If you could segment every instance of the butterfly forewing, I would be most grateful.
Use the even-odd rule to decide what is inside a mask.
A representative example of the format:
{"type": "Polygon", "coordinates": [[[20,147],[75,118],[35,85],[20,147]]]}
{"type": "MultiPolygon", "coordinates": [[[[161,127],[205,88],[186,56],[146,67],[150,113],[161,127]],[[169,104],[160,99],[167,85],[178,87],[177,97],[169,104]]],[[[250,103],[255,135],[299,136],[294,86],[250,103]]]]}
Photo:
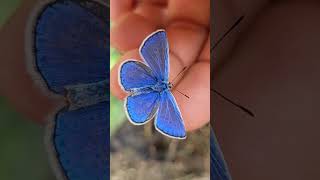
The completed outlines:
{"type": "MultiPolygon", "coordinates": [[[[107,79],[109,50],[106,46],[106,40],[109,39],[108,18],[103,21],[85,8],[74,2],[70,1],[58,1],[47,6],[40,14],[34,30],[34,49],[37,69],[45,80],[50,90],[62,94],[64,90],[64,86],[79,83],[90,83],[107,79]]],[[[104,11],[107,13],[106,7],[104,11]]]]}
{"type": "Polygon", "coordinates": [[[149,35],[146,39],[142,44],[140,48],[140,53],[143,58],[143,59],[148,65],[151,69],[153,74],[156,76],[159,81],[168,82],[169,76],[169,48],[166,33],[164,30],[159,30],[149,35]]]}
{"type": "Polygon", "coordinates": [[[148,87],[153,86],[157,83],[157,79],[156,78],[152,73],[150,68],[144,64],[140,62],[132,60],[128,60],[123,63],[120,68],[119,73],[119,80],[121,85],[125,91],[135,91],[136,89],[140,89],[144,87],[148,87]]]}

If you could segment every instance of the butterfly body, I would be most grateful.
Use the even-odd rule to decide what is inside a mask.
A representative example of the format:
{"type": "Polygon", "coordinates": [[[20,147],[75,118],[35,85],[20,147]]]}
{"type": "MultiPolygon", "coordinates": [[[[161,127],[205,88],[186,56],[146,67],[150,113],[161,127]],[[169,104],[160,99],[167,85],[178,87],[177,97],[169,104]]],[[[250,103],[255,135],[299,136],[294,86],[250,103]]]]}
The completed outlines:
{"type": "Polygon", "coordinates": [[[129,93],[124,104],[126,113],[130,122],[136,125],[141,125],[146,123],[154,117],[155,117],[155,128],[161,133],[172,138],[180,139],[184,139],[186,135],[183,119],[177,103],[172,93],[171,94],[172,85],[169,81],[169,48],[166,34],[164,30],[158,30],[147,37],[140,47],[140,55],[144,62],[133,60],[126,60],[121,66],[119,70],[119,82],[123,90],[129,93]]]}
{"type": "Polygon", "coordinates": [[[168,90],[172,89],[171,88],[171,84],[166,82],[160,82],[153,87],[152,88],[154,91],[161,92],[168,90]]]}
{"type": "Polygon", "coordinates": [[[136,89],[133,91],[132,92],[132,93],[137,95],[138,94],[147,93],[153,91],[160,93],[161,93],[167,90],[171,90],[172,87],[170,83],[162,82],[158,82],[157,84],[153,86],[140,88],[136,89]]]}

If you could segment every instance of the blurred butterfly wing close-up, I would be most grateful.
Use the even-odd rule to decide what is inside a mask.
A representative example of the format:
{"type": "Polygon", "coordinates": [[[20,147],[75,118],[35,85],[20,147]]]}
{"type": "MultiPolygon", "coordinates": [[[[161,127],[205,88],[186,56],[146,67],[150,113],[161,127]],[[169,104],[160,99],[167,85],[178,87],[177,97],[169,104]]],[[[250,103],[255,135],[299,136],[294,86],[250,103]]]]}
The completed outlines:
{"type": "Polygon", "coordinates": [[[56,116],[55,121],[55,125],[53,133],[53,143],[60,167],[66,179],[71,180],[109,179],[109,153],[108,155],[109,147],[109,129],[106,120],[109,116],[109,109],[105,108],[108,107],[107,102],[103,102],[97,104],[71,111],[61,110],[56,116]]]}
{"type": "Polygon", "coordinates": [[[144,124],[154,117],[155,117],[155,128],[161,133],[172,138],[183,139],[186,137],[185,129],[182,117],[178,106],[173,95],[170,91],[169,84],[169,47],[166,32],[163,30],[157,30],[148,36],[142,43],[140,47],[140,55],[146,64],[146,65],[138,61],[130,60],[125,61],[121,66],[119,72],[119,78],[120,84],[125,91],[131,93],[126,99],[125,103],[124,103],[128,118],[133,124],[138,125],[144,124]]]}
{"type": "Polygon", "coordinates": [[[211,176],[211,180],[231,180],[231,177],[228,171],[226,164],[224,160],[223,155],[220,149],[216,138],[214,133],[212,129],[211,128],[210,137],[210,155],[211,159],[210,161],[210,165],[211,173],[210,171],[211,176]]]}
{"type": "Polygon", "coordinates": [[[108,87],[109,87],[109,12],[108,7],[104,4],[97,1],[56,0],[48,2],[38,9],[36,16],[32,20],[31,38],[27,47],[31,46],[27,53],[31,53],[36,78],[42,79],[42,86],[49,90],[56,95],[65,96],[67,104],[49,119],[48,140],[48,148],[56,174],[59,179],[76,180],[108,179],[109,175],[109,95],[108,87]]]}
{"type": "Polygon", "coordinates": [[[108,25],[109,20],[97,16],[81,5],[71,1],[59,1],[48,4],[47,6],[38,17],[34,34],[34,38],[35,42],[34,46],[35,50],[36,66],[51,90],[57,93],[62,94],[66,85],[99,81],[106,79],[108,71],[107,63],[109,51],[107,47],[107,39],[109,39],[108,25]]]}

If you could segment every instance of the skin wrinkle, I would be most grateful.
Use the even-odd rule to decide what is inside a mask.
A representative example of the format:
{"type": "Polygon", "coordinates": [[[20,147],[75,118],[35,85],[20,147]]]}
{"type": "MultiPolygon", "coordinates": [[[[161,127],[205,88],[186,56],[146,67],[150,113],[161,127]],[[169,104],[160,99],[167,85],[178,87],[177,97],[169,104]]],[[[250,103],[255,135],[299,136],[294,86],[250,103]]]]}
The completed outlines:
{"type": "MultiPolygon", "coordinates": [[[[200,56],[201,51],[205,45],[208,35],[209,34],[206,29],[201,26],[196,26],[198,25],[189,22],[189,23],[182,22],[179,22],[175,23],[171,23],[169,26],[168,34],[169,44],[171,44],[170,49],[170,51],[174,53],[182,63],[184,65],[182,68],[186,66],[191,66],[192,64],[192,62],[197,61],[199,56],[200,56]],[[199,37],[199,34],[203,35],[201,39],[195,39],[199,42],[199,46],[197,47],[191,46],[195,49],[194,51],[191,55],[191,53],[187,55],[181,53],[180,54],[178,49],[180,49],[179,46],[176,48],[174,43],[177,43],[172,40],[172,39],[176,38],[172,35],[171,37],[171,33],[170,28],[175,29],[176,32],[179,29],[188,29],[192,30],[188,33],[194,33],[192,34],[193,36],[195,32],[199,37]]],[[[186,46],[185,43],[184,46],[186,46]]]]}

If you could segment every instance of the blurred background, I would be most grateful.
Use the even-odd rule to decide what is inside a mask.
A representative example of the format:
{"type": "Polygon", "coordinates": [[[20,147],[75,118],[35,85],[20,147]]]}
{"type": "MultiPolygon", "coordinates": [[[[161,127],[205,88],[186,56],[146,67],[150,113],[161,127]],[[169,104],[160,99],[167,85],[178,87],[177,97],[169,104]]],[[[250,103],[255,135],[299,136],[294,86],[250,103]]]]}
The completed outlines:
{"type": "MultiPolygon", "coordinates": [[[[183,141],[172,140],[156,132],[153,127],[153,123],[149,123],[145,126],[132,126],[126,119],[123,109],[123,103],[111,95],[110,133],[111,137],[111,180],[148,180],[152,177],[153,180],[171,179],[184,180],[200,180],[209,179],[210,175],[209,170],[209,156],[209,128],[206,127],[196,132],[188,134],[187,140],[183,141]]],[[[23,179],[38,180],[54,180],[54,177],[49,166],[44,144],[43,140],[44,132],[43,127],[27,119],[12,107],[5,97],[0,95],[0,180],[19,180],[23,179]]],[[[0,28],[3,27],[20,4],[22,0],[0,0],[0,28]]],[[[110,48],[111,53],[110,60],[110,67],[111,69],[121,55],[114,49],[110,48]]]]}
{"type": "MultiPolygon", "coordinates": [[[[29,180],[54,180],[54,178],[48,163],[47,157],[43,140],[43,128],[39,125],[32,122],[21,115],[12,107],[5,97],[0,95],[0,180],[19,180],[24,179],[29,180]]],[[[15,11],[21,2],[21,0],[0,0],[0,28],[2,28],[9,19],[10,21],[10,17],[15,11]]]]}

